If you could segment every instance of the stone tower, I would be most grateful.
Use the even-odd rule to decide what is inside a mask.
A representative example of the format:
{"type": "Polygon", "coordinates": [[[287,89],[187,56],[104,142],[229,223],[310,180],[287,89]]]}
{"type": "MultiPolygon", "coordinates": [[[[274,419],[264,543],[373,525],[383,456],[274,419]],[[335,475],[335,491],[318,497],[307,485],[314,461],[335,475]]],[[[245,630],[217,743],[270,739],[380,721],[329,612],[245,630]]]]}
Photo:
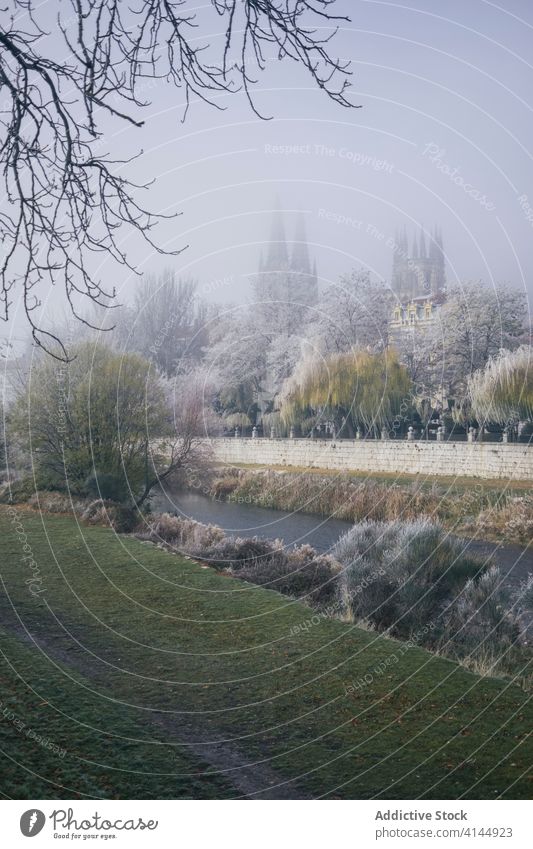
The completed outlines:
{"type": "Polygon", "coordinates": [[[303,214],[298,214],[294,234],[294,238],[289,248],[287,241],[283,213],[277,200],[271,222],[269,241],[265,256],[260,259],[257,278],[254,285],[256,300],[263,303],[278,303],[282,311],[292,313],[295,319],[299,321],[304,309],[317,303],[318,297],[318,287],[316,263],[311,264],[303,214]]]}
{"type": "Polygon", "coordinates": [[[420,298],[428,298],[432,299],[443,294],[446,282],[445,273],[445,263],[441,229],[435,227],[432,234],[429,238],[429,248],[426,242],[426,235],[422,227],[419,236],[414,238],[411,252],[408,248],[407,234],[405,228],[400,232],[396,234],[393,258],[392,277],[392,288],[400,303],[420,298]]]}
{"type": "Polygon", "coordinates": [[[318,286],[316,266],[316,261],[311,265],[307,242],[304,217],[302,213],[299,213],[296,224],[295,235],[290,256],[289,271],[291,286],[295,300],[311,305],[317,304],[318,296],[318,286]]]}

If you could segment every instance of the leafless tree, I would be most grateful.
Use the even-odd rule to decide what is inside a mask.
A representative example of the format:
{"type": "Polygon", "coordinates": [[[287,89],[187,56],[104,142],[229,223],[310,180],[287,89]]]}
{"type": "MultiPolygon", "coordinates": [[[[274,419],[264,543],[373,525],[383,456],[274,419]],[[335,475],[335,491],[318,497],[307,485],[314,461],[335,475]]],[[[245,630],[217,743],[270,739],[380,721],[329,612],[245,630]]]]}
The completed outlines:
{"type": "Polygon", "coordinates": [[[169,435],[160,439],[146,441],[146,463],[144,485],[139,495],[135,500],[136,507],[141,507],[149,496],[154,488],[175,476],[179,472],[186,473],[192,469],[195,474],[199,467],[208,460],[212,460],[210,447],[204,438],[209,435],[212,418],[212,396],[213,389],[208,371],[200,367],[186,374],[181,374],[173,379],[161,382],[165,387],[169,407],[172,411],[172,420],[169,430],[169,435]]]}
{"type": "Polygon", "coordinates": [[[124,350],[137,352],[154,363],[161,374],[170,377],[181,371],[186,371],[192,363],[200,361],[207,338],[205,327],[207,315],[207,306],[197,295],[197,283],[191,278],[177,279],[172,270],[168,269],[158,276],[150,275],[140,280],[136,289],[132,308],[122,307],[116,320],[115,343],[124,350]]]}
{"type": "Polygon", "coordinates": [[[103,124],[107,119],[142,128],[143,88],[146,78],[161,79],[184,90],[185,114],[192,100],[200,99],[222,109],[219,96],[244,90],[253,110],[259,115],[252,94],[256,77],[270,57],[291,58],[305,67],[316,85],[338,104],[347,107],[348,64],[329,55],[329,43],[341,18],[332,13],[333,0],[213,0],[201,14],[206,20],[206,31],[213,31],[211,15],[222,25],[223,39],[219,50],[198,38],[199,21],[193,0],[133,0],[133,5],[115,0],[68,0],[59,11],[52,36],[46,30],[42,15],[50,16],[51,2],[37,7],[32,0],[8,0],[0,30],[0,160],[7,203],[0,212],[0,237],[3,247],[0,263],[0,308],[7,321],[14,291],[22,286],[24,307],[35,344],[68,359],[67,351],[59,339],[41,327],[37,317],[39,285],[61,282],[73,313],[82,321],[79,304],[85,298],[103,306],[112,305],[116,294],[93,273],[94,259],[104,252],[122,266],[130,263],[121,245],[123,227],[140,234],[156,250],[152,232],[160,216],[153,214],[138,201],[140,187],[123,174],[126,161],[113,159],[103,149],[103,124]]]}

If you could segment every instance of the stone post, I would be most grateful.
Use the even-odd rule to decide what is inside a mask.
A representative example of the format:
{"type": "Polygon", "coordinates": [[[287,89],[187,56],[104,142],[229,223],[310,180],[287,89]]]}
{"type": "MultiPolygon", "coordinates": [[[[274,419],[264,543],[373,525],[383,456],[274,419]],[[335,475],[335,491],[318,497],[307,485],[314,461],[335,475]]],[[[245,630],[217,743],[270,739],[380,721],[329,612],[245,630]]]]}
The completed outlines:
{"type": "Polygon", "coordinates": [[[239,429],[237,425],[235,428],[235,438],[238,438],[240,436],[239,431],[239,429]]]}
{"type": "Polygon", "coordinates": [[[295,437],[294,427],[292,426],[291,425],[289,433],[289,437],[290,439],[294,439],[295,437]]]}
{"type": "Polygon", "coordinates": [[[444,430],[443,428],[439,426],[437,430],[437,433],[436,438],[437,442],[442,442],[444,439],[444,430]]]}
{"type": "Polygon", "coordinates": [[[357,428],[356,433],[356,437],[355,435],[356,440],[360,440],[362,437],[361,431],[360,428],[357,428]]]}
{"type": "Polygon", "coordinates": [[[502,443],[508,443],[509,441],[509,435],[507,427],[506,429],[505,427],[502,433],[502,443]]]}
{"type": "Polygon", "coordinates": [[[410,441],[414,441],[414,429],[411,425],[410,427],[409,425],[407,435],[407,440],[410,441]]]}
{"type": "Polygon", "coordinates": [[[257,428],[255,425],[252,429],[252,438],[257,438],[257,428]]]}
{"type": "Polygon", "coordinates": [[[476,431],[474,427],[470,426],[468,430],[468,436],[467,438],[469,443],[473,443],[475,441],[476,431]]]}
{"type": "Polygon", "coordinates": [[[274,427],[271,427],[270,434],[270,438],[273,439],[275,438],[275,431],[274,427]]]}

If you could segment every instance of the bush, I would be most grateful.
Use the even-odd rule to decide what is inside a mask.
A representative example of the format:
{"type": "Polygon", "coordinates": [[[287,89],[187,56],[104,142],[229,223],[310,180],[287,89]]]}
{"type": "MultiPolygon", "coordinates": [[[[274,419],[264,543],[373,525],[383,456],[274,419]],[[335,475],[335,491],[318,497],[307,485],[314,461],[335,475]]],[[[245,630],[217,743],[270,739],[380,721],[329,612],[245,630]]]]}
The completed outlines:
{"type": "Polygon", "coordinates": [[[333,551],[335,558],[345,567],[340,584],[340,590],[350,607],[353,618],[367,621],[380,630],[388,630],[395,636],[408,639],[431,623],[433,627],[428,637],[433,639],[442,627],[441,614],[445,606],[469,580],[482,573],[485,567],[481,561],[461,553],[461,544],[446,535],[441,527],[426,520],[413,522],[364,522],[355,526],[339,540],[333,551]]]}
{"type": "MultiPolygon", "coordinates": [[[[354,619],[402,639],[410,639],[459,661],[479,674],[500,674],[515,670],[521,663],[523,636],[520,625],[520,609],[517,602],[515,611],[509,593],[501,587],[501,575],[496,567],[464,554],[459,540],[450,539],[441,527],[426,520],[416,522],[362,523],[340,538],[333,555],[346,567],[339,581],[339,592],[354,619]]],[[[522,605],[529,600],[529,583],[521,587],[520,600],[522,605]]]]}
{"type": "Polygon", "coordinates": [[[94,470],[87,478],[84,485],[85,492],[91,497],[95,499],[100,499],[113,501],[118,503],[126,501],[130,498],[130,493],[127,480],[123,475],[101,472],[94,470]]]}
{"type": "Polygon", "coordinates": [[[444,616],[445,624],[441,640],[441,646],[446,647],[447,642],[452,655],[459,659],[468,659],[470,665],[478,668],[481,661],[488,671],[493,671],[511,666],[517,648],[520,642],[521,629],[519,619],[519,612],[512,609],[510,594],[501,589],[501,576],[498,568],[491,566],[476,580],[469,579],[460,595],[456,598],[444,616]]]}
{"type": "Polygon", "coordinates": [[[131,533],[136,529],[139,523],[139,515],[137,511],[132,508],[117,504],[111,501],[105,501],[101,499],[96,499],[88,504],[83,511],[81,515],[82,519],[90,524],[99,525],[107,525],[111,527],[118,533],[131,533]]]}
{"type": "Polygon", "coordinates": [[[238,477],[234,475],[225,475],[225,476],[216,480],[212,488],[213,495],[217,498],[225,497],[233,492],[237,487],[239,483],[238,477]]]}
{"type": "Polygon", "coordinates": [[[226,537],[209,549],[189,549],[189,553],[201,558],[216,568],[223,569],[243,579],[312,604],[319,608],[330,604],[336,599],[337,593],[335,580],[340,568],[331,557],[320,555],[310,546],[306,545],[290,550],[285,550],[281,540],[269,541],[255,537],[246,539],[226,537]]]}
{"type": "Polygon", "coordinates": [[[0,503],[26,503],[36,491],[36,485],[32,476],[28,476],[18,480],[12,481],[4,485],[0,493],[0,503]]]}
{"type": "Polygon", "coordinates": [[[528,611],[533,611],[533,574],[529,572],[527,577],[520,585],[517,595],[517,600],[521,607],[528,611]]]}
{"type": "Polygon", "coordinates": [[[340,568],[331,557],[320,555],[310,546],[305,545],[286,551],[281,540],[268,541],[257,537],[249,538],[226,537],[221,528],[165,514],[161,514],[136,533],[137,538],[159,543],[207,562],[211,566],[248,581],[306,601],[318,607],[329,605],[337,598],[336,580],[340,568]]]}
{"type": "Polygon", "coordinates": [[[274,558],[279,555],[283,555],[283,544],[281,540],[269,541],[257,537],[245,538],[223,537],[216,545],[209,549],[197,549],[196,553],[204,559],[209,560],[210,564],[221,569],[229,569],[240,574],[244,569],[263,564],[269,558],[274,558]]]}
{"type": "Polygon", "coordinates": [[[86,502],[82,500],[76,499],[66,494],[60,492],[36,491],[28,500],[28,505],[43,512],[81,515],[86,508],[86,502]]]}
{"type": "Polygon", "coordinates": [[[242,578],[252,583],[257,584],[311,604],[319,609],[331,605],[336,598],[335,573],[331,559],[326,556],[315,556],[311,561],[301,565],[296,564],[290,554],[284,556],[279,553],[273,555],[261,562],[252,563],[237,573],[242,578]]]}
{"type": "Polygon", "coordinates": [[[165,513],[153,517],[151,521],[147,523],[142,531],[137,531],[136,536],[140,539],[147,540],[158,543],[165,543],[170,547],[179,550],[206,549],[224,538],[224,532],[215,525],[204,525],[193,520],[178,517],[165,513]]]}

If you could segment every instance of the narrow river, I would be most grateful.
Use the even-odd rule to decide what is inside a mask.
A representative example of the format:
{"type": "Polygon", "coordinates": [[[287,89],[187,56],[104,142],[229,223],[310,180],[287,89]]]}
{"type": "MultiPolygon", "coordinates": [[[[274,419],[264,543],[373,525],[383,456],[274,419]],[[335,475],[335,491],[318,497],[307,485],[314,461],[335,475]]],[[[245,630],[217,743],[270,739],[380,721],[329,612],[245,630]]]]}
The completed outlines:
{"type": "MultiPolygon", "coordinates": [[[[165,512],[220,526],[228,535],[249,537],[254,536],[270,539],[280,538],[289,546],[308,543],[321,552],[329,552],[340,536],[352,526],[350,522],[299,512],[289,512],[262,507],[256,505],[216,499],[190,492],[167,490],[156,493],[152,500],[153,512],[165,512]]],[[[461,538],[462,549],[485,559],[491,558],[499,566],[506,585],[510,588],[516,588],[533,570],[533,545],[526,547],[509,543],[495,543],[477,538],[473,539],[461,538]]]]}

